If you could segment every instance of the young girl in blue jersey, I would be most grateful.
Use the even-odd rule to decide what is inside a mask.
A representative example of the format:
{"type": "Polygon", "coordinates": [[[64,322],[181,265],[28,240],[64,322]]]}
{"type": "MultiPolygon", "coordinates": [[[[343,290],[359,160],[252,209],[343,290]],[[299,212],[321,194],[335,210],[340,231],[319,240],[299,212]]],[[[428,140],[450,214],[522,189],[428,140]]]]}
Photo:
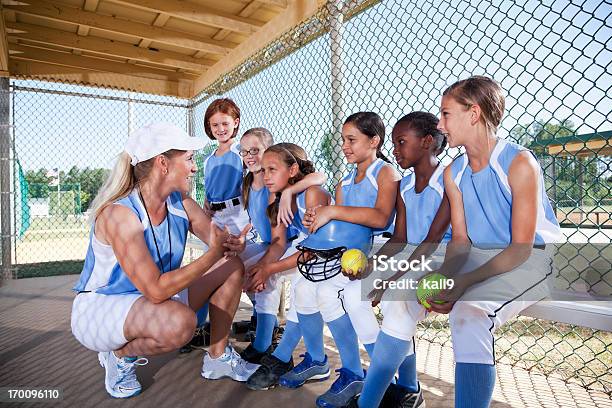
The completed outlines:
{"type": "MultiPolygon", "coordinates": [[[[266,149],[261,164],[265,186],[270,192],[273,198],[267,209],[267,214],[271,224],[272,231],[283,231],[284,225],[278,221],[281,196],[284,191],[291,188],[310,174],[314,173],[314,167],[301,147],[291,143],[280,143],[266,149]]],[[[262,357],[260,361],[261,367],[247,380],[247,387],[256,390],[265,390],[277,385],[280,377],[290,371],[293,367],[292,353],[302,336],[302,330],[312,330],[312,328],[303,326],[294,313],[289,313],[281,341],[273,353],[262,357]]],[[[312,186],[303,191],[293,195],[291,202],[293,218],[292,225],[298,232],[304,235],[308,234],[308,230],[303,226],[302,221],[307,206],[329,205],[331,199],[329,194],[319,186],[312,186]]],[[[272,276],[294,269],[297,265],[298,252],[275,262],[263,263],[250,270],[247,283],[247,290],[263,289],[272,276]]],[[[300,281],[304,279],[301,274],[294,274],[291,283],[291,292],[292,310],[296,307],[296,289],[300,281]]],[[[305,295],[310,298],[310,311],[317,314],[321,327],[317,334],[322,337],[322,320],[318,312],[314,294],[305,295]]],[[[326,363],[313,378],[322,379],[329,377],[329,369],[326,363]]],[[[296,238],[295,243],[299,242],[302,238],[296,238]]]]}
{"type": "Polygon", "coordinates": [[[240,154],[240,148],[235,139],[238,133],[240,122],[240,110],[234,101],[228,98],[214,100],[207,108],[204,118],[204,126],[205,132],[210,139],[218,142],[219,146],[215,151],[205,158],[203,163],[204,181],[206,191],[205,208],[212,216],[214,222],[222,228],[227,226],[230,232],[237,235],[248,222],[248,216],[243,205],[241,195],[241,189],[243,177],[243,164],[240,154]]]}
{"type": "MultiPolygon", "coordinates": [[[[250,253],[243,257],[250,285],[254,285],[256,292],[254,296],[257,322],[255,341],[240,354],[247,361],[258,364],[264,355],[272,352],[272,337],[275,325],[283,282],[292,279],[297,272],[293,270],[273,275],[264,280],[262,271],[266,265],[293,254],[297,251],[293,243],[301,232],[291,225],[287,228],[280,220],[281,208],[276,226],[272,228],[266,211],[268,206],[274,202],[275,197],[264,184],[264,176],[261,165],[265,150],[273,144],[272,134],[266,128],[254,128],[245,132],[240,141],[241,148],[240,152],[248,171],[243,183],[243,200],[252,224],[260,236],[260,242],[247,245],[245,252],[250,253]]],[[[313,172],[285,188],[281,195],[280,208],[286,201],[281,198],[288,195],[289,211],[291,210],[291,200],[294,194],[300,193],[309,187],[325,184],[326,176],[318,172],[313,172]]],[[[297,323],[297,317],[293,305],[287,315],[288,322],[297,323]]]]}
{"type": "MultiPolygon", "coordinates": [[[[446,137],[437,129],[438,119],[434,115],[424,112],[413,112],[399,119],[392,130],[393,154],[401,169],[414,169],[412,173],[401,179],[396,204],[396,215],[393,235],[377,253],[378,256],[396,257],[400,253],[409,255],[409,260],[431,255],[437,243],[446,242],[450,239],[450,207],[443,188],[443,167],[437,158],[446,145],[446,137]],[[403,248],[409,243],[408,252],[403,248]]],[[[371,363],[359,401],[361,407],[416,407],[424,406],[421,388],[417,380],[416,360],[412,335],[404,332],[404,319],[411,308],[421,314],[422,306],[414,300],[406,300],[401,296],[386,298],[380,303],[384,318],[371,363]],[[397,384],[391,384],[395,372],[399,374],[397,384]]],[[[381,276],[375,273],[362,280],[364,287],[372,287],[373,278],[381,276]]],[[[386,281],[393,281],[402,277],[406,272],[397,271],[386,281]]],[[[379,301],[382,295],[378,290],[371,294],[376,296],[375,302],[379,301]]]]}
{"type": "MultiPolygon", "coordinates": [[[[336,203],[332,206],[308,209],[305,222],[313,233],[333,219],[371,227],[374,234],[379,234],[388,229],[392,222],[398,186],[400,178],[381,151],[384,141],[385,131],[384,124],[380,116],[372,112],[359,112],[349,116],[344,123],[342,131],[342,149],[348,162],[357,166],[336,187],[336,203]]],[[[331,330],[342,359],[343,367],[338,378],[329,391],[317,399],[317,405],[324,407],[344,406],[362,389],[364,373],[360,362],[357,335],[371,357],[379,330],[379,326],[370,302],[361,299],[361,285],[358,280],[350,281],[348,277],[340,275],[338,277],[320,283],[323,287],[318,291],[321,297],[331,299],[342,297],[345,314],[336,313],[331,320],[322,313],[331,330]]],[[[309,349],[322,351],[322,343],[310,345],[309,349]]],[[[309,339],[305,333],[305,342],[309,339]]]]}
{"type": "MultiPolygon", "coordinates": [[[[559,226],[545,191],[541,167],[531,152],[519,145],[504,140],[496,136],[505,108],[505,102],[502,89],[496,81],[482,76],[474,76],[451,85],[444,91],[441,106],[441,116],[438,128],[446,134],[450,147],[464,146],[466,152],[454,160],[444,171],[444,187],[449,200],[451,213],[452,238],[447,248],[445,261],[438,272],[454,279],[453,289],[445,290],[428,300],[431,310],[441,313],[448,313],[455,358],[455,406],[479,408],[489,407],[495,383],[494,331],[525,308],[546,296],[548,292],[547,279],[553,276],[550,243],[558,243],[561,236],[559,226]]],[[[410,321],[405,319],[407,332],[414,333],[418,319],[409,315],[410,321]]]]}
{"type": "Polygon", "coordinates": [[[105,369],[105,386],[108,393],[115,398],[125,398],[138,394],[142,388],[135,375],[135,366],[143,362],[135,356],[161,354],[177,349],[191,339],[196,323],[195,312],[208,300],[211,306],[211,345],[204,359],[202,375],[207,378],[229,377],[243,382],[258,367],[243,361],[228,343],[230,327],[239,302],[243,278],[243,266],[239,258],[222,259],[226,245],[231,252],[243,250],[247,226],[233,246],[227,235],[211,224],[211,220],[195,202],[187,196],[196,167],[193,160],[193,151],[203,147],[203,141],[192,137],[173,125],[160,123],[145,126],[130,135],[123,153],[92,205],[92,227],[89,246],[83,270],[74,290],[78,292],[74,300],[71,318],[72,333],[87,348],[97,351],[100,363],[105,369]],[[209,245],[208,251],[189,265],[180,267],[189,230],[209,245]]]}

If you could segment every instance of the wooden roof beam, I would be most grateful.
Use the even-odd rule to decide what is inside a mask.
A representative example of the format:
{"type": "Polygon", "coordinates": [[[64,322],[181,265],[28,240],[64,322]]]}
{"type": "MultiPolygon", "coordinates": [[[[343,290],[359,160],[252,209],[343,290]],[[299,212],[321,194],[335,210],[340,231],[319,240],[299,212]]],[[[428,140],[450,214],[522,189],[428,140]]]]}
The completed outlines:
{"type": "Polygon", "coordinates": [[[321,5],[326,1],[322,0],[292,0],[290,5],[286,9],[264,25],[259,31],[253,34],[233,50],[232,53],[226,56],[215,64],[195,81],[194,88],[196,95],[204,90],[222,76],[238,66],[245,61],[251,56],[290,30],[301,22],[313,16],[321,5]]]}
{"type": "Polygon", "coordinates": [[[195,36],[188,33],[179,32],[151,26],[147,24],[117,18],[86,11],[63,5],[53,4],[39,0],[28,0],[29,5],[7,5],[3,7],[21,14],[81,25],[86,25],[93,28],[150,40],[155,42],[208,53],[226,55],[231,49],[231,45],[227,43],[195,36]]]}
{"type": "Polygon", "coordinates": [[[46,81],[67,83],[68,82],[91,86],[97,86],[152,94],[173,96],[181,98],[191,98],[193,81],[186,79],[175,81],[148,78],[132,75],[96,71],[78,68],[33,61],[11,59],[8,64],[12,77],[24,78],[33,78],[46,81]]]}
{"type": "Polygon", "coordinates": [[[15,59],[41,62],[90,70],[125,74],[154,79],[163,79],[176,81],[183,79],[191,79],[192,77],[187,74],[180,74],[174,71],[159,69],[132,64],[92,57],[83,55],[79,56],[59,51],[38,48],[33,46],[22,44],[9,44],[10,58],[15,59]]]}
{"type": "Polygon", "coordinates": [[[222,28],[249,35],[257,31],[263,24],[262,22],[237,16],[217,10],[198,4],[187,1],[147,0],[108,0],[116,3],[145,10],[165,14],[180,19],[213,27],[222,28]]]}
{"type": "Polygon", "coordinates": [[[76,50],[97,53],[109,56],[168,66],[173,68],[202,73],[210,66],[217,62],[212,60],[198,59],[182,54],[169,51],[155,51],[116,41],[98,38],[90,36],[84,37],[68,32],[29,24],[8,22],[7,27],[10,31],[8,37],[36,42],[42,44],[56,45],[76,50]]]}
{"type": "MultiPolygon", "coordinates": [[[[95,12],[96,11],[98,6],[99,0],[85,0],[83,7],[85,11],[95,12]]],[[[86,36],[89,34],[90,28],[90,27],[83,25],[79,25],[78,28],[77,33],[82,36],[86,36]]]]}
{"type": "Polygon", "coordinates": [[[0,59],[0,77],[5,77],[9,76],[9,51],[5,25],[4,16],[1,12],[2,5],[0,5],[0,59]]]}

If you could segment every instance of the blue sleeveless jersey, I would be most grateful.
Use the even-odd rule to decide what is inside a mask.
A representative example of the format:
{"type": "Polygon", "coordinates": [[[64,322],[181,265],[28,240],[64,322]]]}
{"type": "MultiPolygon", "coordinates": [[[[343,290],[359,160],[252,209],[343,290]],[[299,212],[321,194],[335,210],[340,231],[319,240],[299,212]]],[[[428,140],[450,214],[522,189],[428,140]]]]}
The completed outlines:
{"type": "Polygon", "coordinates": [[[296,200],[297,210],[294,216],[292,221],[292,225],[298,233],[301,232],[309,236],[308,228],[303,225],[303,221],[306,210],[306,191],[303,191],[296,196],[296,200]]]}
{"type": "MultiPolygon", "coordinates": [[[[260,190],[256,190],[250,187],[248,206],[247,210],[252,224],[262,241],[267,244],[270,244],[272,237],[270,220],[267,215],[266,210],[268,206],[270,193],[267,187],[263,186],[260,190]]],[[[295,237],[299,233],[293,225],[290,225],[287,229],[287,240],[295,237]]]]}
{"type": "MultiPolygon", "coordinates": [[[[183,206],[181,194],[177,192],[172,193],[166,201],[168,209],[167,216],[160,225],[151,227],[146,212],[136,189],[126,197],[117,201],[113,205],[122,205],[133,211],[141,222],[146,245],[152,258],[161,272],[167,272],[180,267],[183,257],[189,225],[188,219],[183,206]],[[163,263],[164,270],[162,271],[162,264],[159,259],[153,236],[153,229],[163,263]],[[170,254],[170,245],[168,233],[168,223],[170,223],[170,231],[172,247],[172,254],[170,254]]],[[[78,282],[73,289],[77,291],[91,291],[106,295],[115,294],[140,293],[122,269],[116,258],[110,245],[104,244],[97,240],[92,226],[89,245],[83,269],[78,282]]]]}
{"type": "MultiPolygon", "coordinates": [[[[508,180],[508,176],[510,165],[517,154],[528,149],[516,144],[499,138],[487,166],[475,174],[468,164],[468,157],[464,154],[455,159],[451,165],[452,177],[462,194],[466,225],[469,238],[475,246],[503,248],[511,243],[512,194],[508,180]]],[[[543,176],[540,169],[536,231],[534,244],[538,245],[561,242],[561,231],[548,197],[545,192],[543,176]]]]}
{"type": "MultiPolygon", "coordinates": [[[[415,175],[411,174],[403,178],[400,183],[400,193],[404,203],[406,212],[406,236],[407,242],[413,245],[419,245],[426,237],[441,203],[444,192],[443,174],[444,166],[439,164],[429,180],[428,184],[422,192],[416,194],[415,187],[415,175]]],[[[442,243],[450,242],[451,234],[450,226],[448,230],[443,236],[442,243]]]]}
{"type": "MultiPolygon", "coordinates": [[[[366,175],[362,181],[355,183],[355,178],[357,175],[357,169],[356,167],[342,179],[341,184],[343,199],[343,206],[365,207],[374,208],[378,195],[378,185],[377,178],[385,163],[382,159],[378,158],[370,164],[366,171],[366,175]]],[[[392,232],[395,215],[395,211],[393,211],[385,228],[381,229],[373,229],[374,235],[379,235],[385,232],[392,232]]]]}
{"type": "Polygon", "coordinates": [[[241,187],[243,175],[243,164],[240,154],[239,156],[240,147],[238,143],[234,143],[230,148],[230,150],[221,156],[215,156],[215,151],[204,159],[203,167],[204,171],[204,180],[207,201],[212,203],[225,201],[241,196],[241,187]]]}

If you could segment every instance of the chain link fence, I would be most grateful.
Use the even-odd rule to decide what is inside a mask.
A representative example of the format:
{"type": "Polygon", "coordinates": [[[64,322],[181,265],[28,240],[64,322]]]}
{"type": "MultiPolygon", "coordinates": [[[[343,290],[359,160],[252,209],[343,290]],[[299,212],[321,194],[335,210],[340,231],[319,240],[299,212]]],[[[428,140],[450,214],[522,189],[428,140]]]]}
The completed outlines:
{"type": "MultiPolygon", "coordinates": [[[[190,101],[104,89],[22,80],[11,81],[13,140],[13,276],[22,277],[80,272],[88,241],[87,209],[131,129],[158,119],[172,122],[203,138],[203,115],[210,101],[222,95],[233,98],[242,109],[241,132],[261,125],[271,130],[276,141],[291,141],[304,147],[317,168],[329,174],[328,189],[333,190],[337,176],[346,170],[342,154],[337,154],[340,126],[346,115],[358,111],[377,111],[387,124],[387,136],[398,118],[416,109],[438,114],[441,91],[452,82],[478,73],[496,78],[507,93],[507,110],[498,135],[533,149],[544,169],[546,186],[567,242],[558,249],[556,259],[559,270],[556,289],[604,296],[612,294],[610,254],[612,169],[611,164],[612,6],[609,2],[523,1],[470,2],[387,0],[383,1],[347,1],[340,10],[334,2],[259,52],[190,101]]],[[[522,316],[498,330],[495,350],[499,361],[555,375],[612,394],[612,333],[522,316]]],[[[419,338],[450,345],[449,323],[443,315],[424,321],[419,327],[419,338]]],[[[203,202],[203,176],[197,175],[195,198],[203,202]]],[[[439,158],[447,165],[460,151],[449,148],[439,158]]],[[[383,149],[390,155],[391,144],[388,136],[383,149]]],[[[204,151],[215,149],[212,143],[204,151]]]]}

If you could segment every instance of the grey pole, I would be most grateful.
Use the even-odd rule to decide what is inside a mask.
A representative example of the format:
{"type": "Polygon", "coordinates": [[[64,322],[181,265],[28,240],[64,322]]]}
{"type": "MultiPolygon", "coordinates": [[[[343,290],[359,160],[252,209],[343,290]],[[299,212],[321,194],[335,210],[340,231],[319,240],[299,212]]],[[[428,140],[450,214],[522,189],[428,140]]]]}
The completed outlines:
{"type": "Polygon", "coordinates": [[[12,247],[11,224],[11,212],[10,153],[10,148],[11,144],[10,135],[10,102],[9,77],[2,77],[0,80],[0,218],[1,216],[0,224],[2,263],[2,272],[0,276],[0,286],[4,280],[12,279],[12,247]]]}
{"type": "Polygon", "coordinates": [[[343,156],[341,148],[342,144],[341,132],[345,114],[344,109],[344,69],[342,57],[343,47],[343,18],[344,0],[330,0],[327,5],[330,16],[329,22],[331,57],[331,91],[332,107],[333,129],[332,146],[334,154],[333,160],[334,176],[334,187],[340,180],[345,172],[345,168],[343,156]]]}

